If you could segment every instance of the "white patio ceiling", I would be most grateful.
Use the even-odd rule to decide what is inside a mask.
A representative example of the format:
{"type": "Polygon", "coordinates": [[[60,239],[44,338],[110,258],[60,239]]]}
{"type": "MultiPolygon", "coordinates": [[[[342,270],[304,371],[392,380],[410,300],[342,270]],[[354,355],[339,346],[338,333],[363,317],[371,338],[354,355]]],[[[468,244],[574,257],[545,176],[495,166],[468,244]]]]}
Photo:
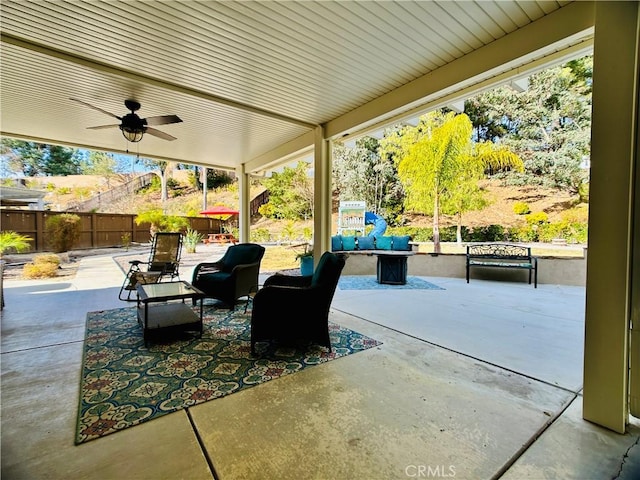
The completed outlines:
{"type": "Polygon", "coordinates": [[[231,169],[246,165],[247,172],[258,172],[313,144],[313,126],[324,125],[328,136],[338,137],[421,111],[436,102],[447,103],[471,88],[482,88],[514,75],[523,75],[551,61],[585,52],[592,43],[592,5],[579,2],[553,1],[401,1],[285,1],[149,1],[31,2],[3,0],[1,4],[1,135],[120,152],[128,148],[119,130],[86,130],[90,126],[118,123],[115,119],[70,100],[74,97],[120,116],[128,113],[122,101],[131,98],[141,102],[140,117],[177,114],[184,123],[156,127],[178,138],[171,142],[146,135],[140,143],[127,145],[130,151],[145,157],[231,169]]]}

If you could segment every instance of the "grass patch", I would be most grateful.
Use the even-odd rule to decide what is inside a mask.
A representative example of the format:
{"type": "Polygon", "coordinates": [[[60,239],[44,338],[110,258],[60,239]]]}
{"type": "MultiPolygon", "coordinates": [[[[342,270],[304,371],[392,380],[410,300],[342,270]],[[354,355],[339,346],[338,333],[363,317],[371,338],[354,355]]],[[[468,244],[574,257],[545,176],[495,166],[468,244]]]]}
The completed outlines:
{"type": "Polygon", "coordinates": [[[296,259],[297,252],[292,248],[287,246],[266,246],[265,254],[261,262],[261,271],[270,272],[299,268],[299,260],[296,259]]]}

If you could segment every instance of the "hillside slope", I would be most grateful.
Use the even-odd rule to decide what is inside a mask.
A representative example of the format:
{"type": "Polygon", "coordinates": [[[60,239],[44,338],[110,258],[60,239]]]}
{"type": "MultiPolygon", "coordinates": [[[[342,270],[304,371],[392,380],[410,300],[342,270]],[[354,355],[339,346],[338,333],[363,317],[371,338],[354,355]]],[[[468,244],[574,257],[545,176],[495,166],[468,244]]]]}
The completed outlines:
{"type": "MultiPolygon", "coordinates": [[[[490,204],[485,209],[464,213],[462,220],[463,225],[472,227],[495,224],[506,226],[513,226],[523,222],[523,217],[514,213],[514,205],[518,202],[526,202],[532,212],[545,212],[551,221],[560,220],[564,212],[577,206],[578,197],[553,189],[528,186],[520,187],[506,187],[496,180],[488,180],[482,183],[490,204]]],[[[43,185],[49,185],[50,192],[46,200],[63,210],[66,203],[76,200],[79,193],[86,196],[89,190],[104,191],[106,184],[114,185],[121,183],[119,178],[111,179],[108,183],[104,177],[96,176],[74,176],[70,177],[46,177],[38,180],[43,185]]],[[[202,193],[189,186],[183,172],[179,177],[180,187],[172,192],[166,206],[167,213],[181,215],[196,215],[202,206],[202,193]]],[[[160,191],[152,191],[147,193],[141,193],[106,206],[99,211],[106,213],[136,213],[143,210],[160,207],[160,191]]],[[[208,205],[223,204],[230,206],[237,206],[237,191],[233,189],[208,192],[208,205]]],[[[287,222],[256,218],[253,222],[253,228],[264,228],[272,232],[279,232],[287,222]]],[[[407,225],[420,226],[432,226],[432,218],[428,216],[407,214],[407,225]]],[[[457,219],[453,217],[443,216],[440,223],[444,226],[457,224],[457,219]]],[[[296,222],[297,229],[312,225],[312,221],[296,222]]],[[[252,195],[258,194],[262,189],[258,187],[252,190],[252,195]]],[[[334,215],[333,225],[337,225],[337,211],[334,215]]]]}

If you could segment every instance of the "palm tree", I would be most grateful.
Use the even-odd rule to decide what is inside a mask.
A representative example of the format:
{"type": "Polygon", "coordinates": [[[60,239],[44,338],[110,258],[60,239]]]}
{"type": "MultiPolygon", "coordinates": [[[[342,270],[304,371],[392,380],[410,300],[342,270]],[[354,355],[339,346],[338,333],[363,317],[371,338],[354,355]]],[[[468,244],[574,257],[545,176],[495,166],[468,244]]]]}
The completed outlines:
{"type": "Polygon", "coordinates": [[[406,193],[404,202],[405,210],[433,215],[433,231],[434,253],[440,253],[439,217],[443,212],[459,215],[459,236],[462,212],[482,205],[481,192],[477,185],[477,181],[482,178],[487,169],[495,170],[513,168],[522,169],[522,162],[519,157],[503,147],[497,146],[490,142],[476,144],[472,142],[472,125],[467,115],[435,111],[422,116],[418,125],[414,127],[404,127],[397,136],[381,141],[383,151],[392,155],[397,163],[398,175],[406,193]]]}
{"type": "Polygon", "coordinates": [[[30,237],[19,234],[13,231],[5,231],[0,233],[0,260],[4,254],[13,251],[20,253],[29,250],[31,247],[31,243],[32,239],[30,237]]]}

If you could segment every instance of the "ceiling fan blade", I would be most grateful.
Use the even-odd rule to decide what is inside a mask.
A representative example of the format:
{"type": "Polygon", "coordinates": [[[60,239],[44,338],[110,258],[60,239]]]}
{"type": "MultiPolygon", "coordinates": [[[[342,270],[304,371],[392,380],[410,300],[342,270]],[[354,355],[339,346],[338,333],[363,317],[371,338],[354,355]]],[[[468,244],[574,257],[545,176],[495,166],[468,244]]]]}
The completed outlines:
{"type": "Polygon", "coordinates": [[[117,125],[106,125],[90,127],[87,127],[87,129],[97,130],[102,129],[116,128],[120,126],[120,125],[115,124],[117,125]]]}
{"type": "Polygon", "coordinates": [[[75,98],[70,98],[70,100],[77,102],[83,105],[93,109],[110,116],[119,120],[122,120],[122,118],[118,116],[100,108],[75,98]]]}
{"type": "Polygon", "coordinates": [[[148,117],[145,119],[147,125],[163,125],[168,124],[179,123],[183,121],[176,115],[165,115],[161,116],[148,117]]]}
{"type": "Polygon", "coordinates": [[[157,137],[166,140],[172,141],[177,139],[177,138],[163,132],[159,130],[149,127],[146,128],[146,133],[157,137]]]}

